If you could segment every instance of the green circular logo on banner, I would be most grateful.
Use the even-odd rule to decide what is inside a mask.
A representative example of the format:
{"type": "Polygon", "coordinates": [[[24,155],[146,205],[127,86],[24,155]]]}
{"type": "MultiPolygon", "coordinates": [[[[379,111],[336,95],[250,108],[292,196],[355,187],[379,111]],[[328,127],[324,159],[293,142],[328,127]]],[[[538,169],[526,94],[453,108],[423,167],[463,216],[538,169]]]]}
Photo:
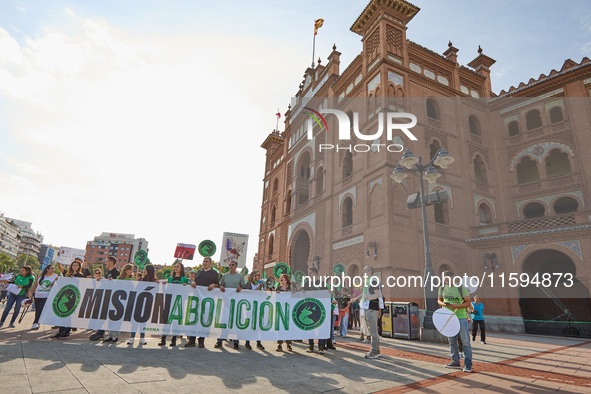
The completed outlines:
{"type": "Polygon", "coordinates": [[[345,272],[345,267],[342,263],[338,263],[340,264],[336,264],[333,268],[333,272],[337,275],[340,275],[345,272]]]}
{"type": "Polygon", "coordinates": [[[204,257],[209,257],[213,256],[216,250],[216,246],[214,242],[209,240],[204,240],[199,244],[198,249],[199,253],[204,257]]]}
{"type": "Polygon", "coordinates": [[[305,298],[301,300],[294,306],[292,314],[292,319],[297,327],[302,330],[309,331],[319,328],[323,323],[326,318],[326,311],[323,304],[319,300],[312,298],[305,298]]]}
{"type": "Polygon", "coordinates": [[[286,274],[291,277],[291,270],[289,266],[285,263],[284,262],[280,262],[275,266],[273,270],[273,274],[275,278],[279,279],[282,274],[286,274]]]}
{"type": "Polygon", "coordinates": [[[52,306],[53,311],[55,315],[61,318],[66,318],[73,314],[77,307],[79,303],[81,298],[79,289],[74,285],[70,284],[61,288],[58,292],[54,298],[52,306]]]}

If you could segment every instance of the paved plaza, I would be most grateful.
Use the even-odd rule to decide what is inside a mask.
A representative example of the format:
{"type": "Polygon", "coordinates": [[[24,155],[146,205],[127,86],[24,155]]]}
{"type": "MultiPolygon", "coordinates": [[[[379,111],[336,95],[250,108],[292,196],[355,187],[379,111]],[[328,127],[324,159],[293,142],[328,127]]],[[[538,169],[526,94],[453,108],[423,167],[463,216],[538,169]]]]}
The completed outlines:
{"type": "Polygon", "coordinates": [[[183,348],[187,338],[182,339],[178,348],[158,348],[159,337],[148,337],[148,345],[141,346],[137,337],[134,346],[126,345],[129,334],[122,334],[118,343],[110,344],[88,341],[90,331],[78,329],[68,340],[49,339],[56,331],[45,325],[39,331],[29,331],[34,313],[29,312],[17,328],[7,328],[7,323],[0,331],[0,385],[6,394],[55,392],[78,393],[173,393],[274,392],[302,393],[329,392],[360,393],[401,393],[410,392],[431,393],[518,392],[541,393],[551,392],[568,393],[591,393],[591,340],[495,333],[488,334],[487,344],[473,342],[474,362],[472,374],[443,368],[449,360],[447,345],[384,338],[381,349],[382,358],[368,361],[363,356],[370,346],[357,341],[358,331],[350,331],[351,336],[337,341],[337,350],[322,355],[305,353],[305,343],[294,343],[294,352],[275,352],[275,342],[263,342],[266,351],[244,349],[242,341],[240,350],[234,350],[229,342],[221,349],[214,349],[215,339],[206,339],[206,348],[183,348]]]}

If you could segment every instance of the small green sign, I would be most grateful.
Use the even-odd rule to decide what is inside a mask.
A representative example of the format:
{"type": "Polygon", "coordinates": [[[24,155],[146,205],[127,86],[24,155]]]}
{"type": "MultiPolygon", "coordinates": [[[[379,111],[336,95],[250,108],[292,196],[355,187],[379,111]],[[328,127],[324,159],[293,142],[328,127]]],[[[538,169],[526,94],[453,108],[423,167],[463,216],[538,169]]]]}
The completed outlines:
{"type": "Polygon", "coordinates": [[[300,286],[302,285],[303,277],[307,274],[300,270],[296,270],[294,274],[295,279],[295,283],[300,286]]]}
{"type": "Polygon", "coordinates": [[[149,264],[149,260],[147,256],[148,255],[147,251],[143,250],[138,250],[134,255],[134,265],[138,267],[139,269],[143,270],[145,269],[145,265],[149,264]]]}
{"type": "Polygon", "coordinates": [[[275,266],[273,270],[273,274],[275,278],[279,279],[282,274],[286,274],[291,277],[291,270],[289,266],[285,263],[281,262],[276,265],[275,266]]]}
{"type": "Polygon", "coordinates": [[[210,257],[214,255],[216,250],[216,246],[214,242],[210,240],[204,240],[199,244],[198,249],[199,253],[204,257],[210,257]]]}
{"type": "Polygon", "coordinates": [[[81,298],[79,289],[75,285],[69,284],[61,288],[56,295],[53,300],[52,309],[55,315],[61,318],[66,318],[73,314],[77,307],[79,303],[81,298]]]}
{"type": "Polygon", "coordinates": [[[338,263],[340,264],[336,264],[333,268],[333,272],[337,275],[340,275],[345,272],[345,267],[342,263],[338,263]]]}

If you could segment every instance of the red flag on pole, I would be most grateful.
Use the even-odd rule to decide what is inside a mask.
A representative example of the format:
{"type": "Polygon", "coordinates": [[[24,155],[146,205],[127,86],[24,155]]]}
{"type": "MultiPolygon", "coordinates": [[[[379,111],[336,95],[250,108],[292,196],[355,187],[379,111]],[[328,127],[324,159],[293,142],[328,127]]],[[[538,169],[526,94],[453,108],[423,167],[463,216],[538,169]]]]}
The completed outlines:
{"type": "Polygon", "coordinates": [[[318,30],[323,24],[324,19],[317,19],[314,24],[314,36],[316,35],[318,30]]]}
{"type": "Polygon", "coordinates": [[[276,115],[279,119],[281,116],[281,115],[278,111],[278,113],[276,113],[276,115]]]}

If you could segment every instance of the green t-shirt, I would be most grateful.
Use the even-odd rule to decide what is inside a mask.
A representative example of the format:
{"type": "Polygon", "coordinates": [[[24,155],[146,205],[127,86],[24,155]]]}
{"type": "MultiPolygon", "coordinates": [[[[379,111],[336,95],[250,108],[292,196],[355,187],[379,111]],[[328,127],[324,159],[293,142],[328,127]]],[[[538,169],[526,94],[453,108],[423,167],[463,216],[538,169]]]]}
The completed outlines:
{"type": "Polygon", "coordinates": [[[168,278],[168,283],[183,284],[187,284],[189,283],[189,279],[186,277],[178,277],[172,276],[168,278]]]}
{"type": "Polygon", "coordinates": [[[21,286],[23,286],[20,291],[18,295],[21,296],[26,294],[31,287],[35,280],[35,277],[33,276],[24,277],[19,274],[16,278],[14,282],[14,285],[21,286]]]}
{"type": "Polygon", "coordinates": [[[219,284],[224,287],[231,288],[243,288],[245,287],[245,283],[244,276],[237,272],[234,274],[226,273],[221,279],[219,284]]]}
{"type": "MultiPolygon", "coordinates": [[[[443,301],[452,304],[460,305],[463,301],[463,297],[469,297],[469,291],[465,286],[461,286],[461,289],[453,286],[451,287],[445,286],[447,287],[439,288],[439,294],[443,299],[443,301]]],[[[458,319],[466,319],[467,315],[466,308],[459,308],[455,313],[458,319]]],[[[453,311],[455,311],[448,307],[444,307],[453,311]]]]}

